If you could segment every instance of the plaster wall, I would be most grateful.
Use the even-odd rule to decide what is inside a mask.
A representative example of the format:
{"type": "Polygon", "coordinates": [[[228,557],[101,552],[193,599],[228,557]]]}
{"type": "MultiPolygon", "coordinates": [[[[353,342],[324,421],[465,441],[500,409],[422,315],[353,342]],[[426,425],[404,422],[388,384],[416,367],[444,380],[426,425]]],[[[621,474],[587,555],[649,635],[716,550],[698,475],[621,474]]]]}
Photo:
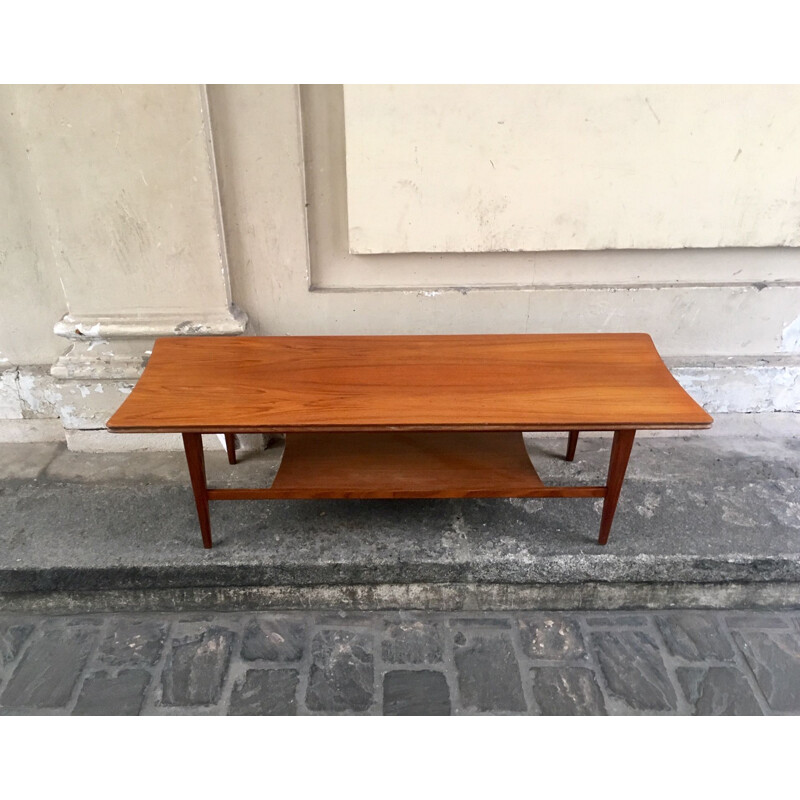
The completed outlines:
{"type": "Polygon", "coordinates": [[[211,302],[226,303],[227,286],[223,274],[201,90],[196,86],[28,86],[7,89],[7,103],[16,110],[19,142],[24,142],[30,178],[37,188],[32,197],[47,241],[38,244],[49,249],[71,314],[81,316],[136,312],[147,309],[191,311],[206,307],[211,302]]]}
{"type": "Polygon", "coordinates": [[[460,86],[346,85],[345,96],[350,250],[361,253],[392,252],[515,251],[800,245],[797,130],[800,126],[800,86],[718,85],[472,85],[460,86]]]}
{"type": "Polygon", "coordinates": [[[236,334],[246,329],[254,334],[649,331],[676,375],[710,411],[800,411],[800,249],[788,247],[362,254],[351,253],[348,239],[346,129],[342,86],[275,86],[3,87],[0,93],[0,360],[0,439],[46,438],[54,420],[73,448],[112,449],[124,446],[126,437],[102,434],[103,424],[138,379],[155,336],[190,334],[236,334]]]}
{"type": "Polygon", "coordinates": [[[101,428],[140,374],[156,335],[241,333],[247,318],[232,308],[205,86],[26,86],[0,88],[0,151],[3,155],[0,200],[0,416],[9,424],[23,420],[28,427],[16,425],[10,437],[24,436],[33,421],[55,415],[67,429],[101,428]],[[49,364],[51,375],[33,368],[49,364]],[[79,379],[90,382],[89,392],[79,379]]]}
{"type": "Polygon", "coordinates": [[[262,334],[336,333],[649,331],[664,356],[690,358],[740,356],[792,357],[800,353],[794,331],[800,317],[800,251],[792,248],[755,248],[544,253],[351,254],[348,247],[347,188],[342,87],[320,86],[220,86],[209,89],[233,293],[248,312],[255,332],[262,334]]]}

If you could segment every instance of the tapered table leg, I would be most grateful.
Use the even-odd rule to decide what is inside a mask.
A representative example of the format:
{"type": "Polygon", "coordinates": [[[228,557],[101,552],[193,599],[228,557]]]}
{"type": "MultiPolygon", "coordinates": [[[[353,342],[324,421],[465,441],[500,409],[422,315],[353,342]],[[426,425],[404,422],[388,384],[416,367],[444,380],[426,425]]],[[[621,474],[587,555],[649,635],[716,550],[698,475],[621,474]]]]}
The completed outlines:
{"type": "Polygon", "coordinates": [[[231,433],[224,433],[229,464],[234,465],[237,463],[235,448],[235,435],[231,433]]]}
{"type": "Polygon", "coordinates": [[[570,431],[569,434],[568,444],[566,456],[566,461],[573,461],[574,459],[577,443],[578,441],[579,431],[570,431]]]}
{"type": "Polygon", "coordinates": [[[625,475],[628,462],[635,435],[635,430],[616,430],[614,434],[610,458],[605,497],[603,507],[598,543],[604,546],[607,542],[625,475]]]}
{"type": "Polygon", "coordinates": [[[212,548],[212,542],[210,526],[209,506],[202,439],[202,435],[198,433],[182,433],[183,442],[200,525],[204,548],[212,548]]]}

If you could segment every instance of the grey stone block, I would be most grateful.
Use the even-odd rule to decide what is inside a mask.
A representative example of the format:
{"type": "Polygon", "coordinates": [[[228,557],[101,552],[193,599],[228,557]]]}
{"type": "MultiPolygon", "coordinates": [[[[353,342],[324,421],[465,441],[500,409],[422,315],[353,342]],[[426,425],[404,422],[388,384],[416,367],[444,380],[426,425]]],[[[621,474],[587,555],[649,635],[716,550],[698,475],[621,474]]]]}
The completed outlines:
{"type": "Polygon", "coordinates": [[[607,713],[602,693],[592,670],[584,667],[562,666],[564,667],[534,667],[531,671],[534,698],[542,713],[546,715],[603,715],[607,713]]]}
{"type": "Polygon", "coordinates": [[[396,670],[385,673],[383,685],[383,714],[387,716],[411,715],[418,716],[451,715],[451,704],[449,690],[444,673],[428,670],[396,670]]]}
{"type": "Polygon", "coordinates": [[[27,623],[0,623],[0,665],[8,664],[16,658],[25,642],[34,629],[34,625],[27,623]]]}
{"type": "Polygon", "coordinates": [[[518,712],[527,710],[522,688],[518,662],[510,638],[507,634],[474,634],[468,637],[461,633],[454,637],[454,656],[457,670],[461,704],[465,711],[490,712],[507,711],[518,712]]]}
{"type": "Polygon", "coordinates": [[[799,713],[800,709],[800,635],[790,632],[768,631],[770,632],[744,631],[733,633],[734,639],[744,655],[770,707],[777,711],[799,713]]]}
{"type": "Polygon", "coordinates": [[[121,670],[115,678],[106,672],[97,672],[90,675],[85,679],[72,714],[76,715],[107,716],[138,715],[144,702],[145,692],[151,678],[150,673],[143,669],[121,670]]]}
{"type": "Polygon", "coordinates": [[[721,630],[715,617],[707,613],[692,612],[664,616],[656,616],[656,622],[671,655],[691,661],[702,661],[710,659],[731,660],[734,656],[733,648],[721,630]]]}
{"type": "Polygon", "coordinates": [[[586,658],[586,652],[578,624],[575,618],[559,614],[539,614],[518,620],[518,624],[523,651],[530,659],[553,660],[561,660],[586,658]]]}
{"type": "Polygon", "coordinates": [[[739,611],[737,612],[729,613],[725,615],[725,621],[730,630],[751,629],[786,629],[789,627],[784,619],[772,612],[766,611],[762,612],[756,611],[739,611]]]}
{"type": "Polygon", "coordinates": [[[259,617],[250,621],[244,633],[241,654],[243,659],[248,660],[287,661],[292,662],[300,660],[303,656],[306,631],[305,624],[271,617],[259,617]]]}
{"type": "Polygon", "coordinates": [[[299,680],[299,672],[294,669],[270,669],[262,670],[255,669],[247,671],[243,679],[239,679],[234,685],[230,700],[229,715],[253,715],[294,716],[297,712],[297,702],[296,697],[299,680]]]}
{"type": "Polygon", "coordinates": [[[306,697],[306,706],[313,711],[336,712],[364,712],[372,705],[374,692],[374,669],[372,649],[372,637],[368,634],[328,630],[314,635],[311,656],[312,660],[306,697]]]}
{"type": "Polygon", "coordinates": [[[235,635],[231,631],[217,627],[211,627],[197,635],[173,639],[162,675],[162,705],[188,706],[211,705],[218,703],[223,682],[226,676],[235,635]]]}
{"type": "Polygon", "coordinates": [[[154,666],[159,660],[167,634],[168,624],[151,621],[142,621],[123,619],[115,622],[113,628],[102,641],[98,656],[100,661],[111,666],[154,666]]]}
{"type": "Polygon", "coordinates": [[[0,707],[60,708],[66,706],[91,652],[96,634],[95,630],[72,626],[60,629],[54,628],[44,631],[41,637],[31,643],[11,677],[0,699],[0,707]]]}
{"type": "Polygon", "coordinates": [[[741,715],[750,716],[763,714],[749,683],[739,670],[733,667],[712,666],[707,668],[699,667],[680,667],[675,671],[683,693],[691,707],[693,715],[741,715]]]}
{"type": "Polygon", "coordinates": [[[590,640],[609,690],[633,710],[644,711],[676,711],[677,698],[656,643],[647,633],[632,630],[627,631],[609,631],[592,633],[590,640]]]}
{"type": "Polygon", "coordinates": [[[434,664],[442,661],[443,645],[442,631],[439,623],[418,620],[387,625],[382,643],[382,657],[385,662],[396,664],[434,664]]]}

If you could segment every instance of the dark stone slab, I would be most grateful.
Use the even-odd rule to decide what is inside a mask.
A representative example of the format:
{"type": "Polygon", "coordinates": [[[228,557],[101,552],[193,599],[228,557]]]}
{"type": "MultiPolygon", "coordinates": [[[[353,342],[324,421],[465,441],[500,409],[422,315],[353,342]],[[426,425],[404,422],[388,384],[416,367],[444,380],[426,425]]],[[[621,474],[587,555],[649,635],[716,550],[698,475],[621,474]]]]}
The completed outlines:
{"type": "Polygon", "coordinates": [[[679,667],[676,671],[677,677],[684,695],[691,706],[693,715],[737,715],[750,716],[763,714],[750,685],[743,674],[737,668],[713,666],[708,668],[698,667],[679,667]]]}
{"type": "Polygon", "coordinates": [[[591,646],[596,654],[603,676],[610,691],[634,710],[645,711],[676,711],[677,698],[656,643],[648,634],[639,630],[595,632],[591,634],[591,646]]]}
{"type": "Polygon", "coordinates": [[[744,611],[725,614],[725,620],[730,630],[749,629],[786,629],[789,627],[785,620],[773,612],[744,611]]]}
{"type": "Polygon", "coordinates": [[[54,628],[44,631],[41,637],[30,644],[11,677],[0,699],[0,707],[62,708],[69,702],[72,692],[91,653],[97,630],[71,626],[60,629],[54,628]]]}
{"type": "Polygon", "coordinates": [[[250,621],[244,633],[241,654],[243,659],[250,661],[256,660],[296,662],[303,657],[306,632],[306,624],[273,617],[259,617],[250,621]]]}
{"type": "Polygon", "coordinates": [[[765,631],[744,631],[733,633],[734,639],[744,655],[770,707],[777,711],[799,713],[800,709],[800,636],[794,632],[765,631]]]}
{"type": "Polygon", "coordinates": [[[462,708],[466,711],[489,712],[508,711],[527,711],[521,683],[519,666],[510,637],[506,634],[475,634],[465,637],[462,632],[454,637],[454,654],[457,671],[462,708]]]}
{"type": "Polygon", "coordinates": [[[564,667],[534,667],[531,671],[534,698],[542,713],[546,715],[603,715],[607,713],[602,693],[592,670],[584,667],[562,666],[564,667]]]}
{"type": "Polygon", "coordinates": [[[539,614],[518,620],[518,624],[523,651],[530,659],[558,660],[586,658],[586,651],[576,618],[560,614],[539,614]]]}
{"type": "Polygon", "coordinates": [[[228,667],[234,639],[233,631],[217,627],[210,627],[199,634],[173,639],[162,675],[162,704],[180,706],[214,705],[218,702],[228,667]]]}
{"type": "Polygon", "coordinates": [[[436,715],[451,715],[451,705],[448,685],[444,673],[428,670],[398,670],[385,673],[383,685],[383,714],[388,716],[403,715],[431,716],[436,715]]]}
{"type": "Polygon", "coordinates": [[[442,662],[443,642],[441,626],[435,622],[418,621],[401,622],[387,625],[382,642],[382,657],[384,661],[394,664],[430,664],[442,662]]]}
{"type": "Polygon", "coordinates": [[[15,659],[19,653],[23,645],[34,629],[34,625],[27,623],[0,623],[0,665],[4,665],[9,663],[15,659]]]}
{"type": "Polygon", "coordinates": [[[143,669],[120,670],[115,678],[103,671],[93,673],[86,678],[81,689],[73,714],[99,716],[138,715],[144,702],[145,692],[151,678],[150,673],[143,669]]]}
{"type": "Polygon", "coordinates": [[[313,711],[339,712],[344,711],[356,712],[368,710],[373,701],[374,689],[374,671],[371,635],[346,631],[326,630],[315,635],[312,643],[311,664],[306,700],[307,707],[313,711]]]}
{"type": "Polygon", "coordinates": [[[243,679],[239,679],[234,685],[230,700],[229,715],[259,715],[292,716],[297,715],[297,702],[296,697],[299,680],[299,672],[294,669],[253,669],[247,671],[243,679]]]}
{"type": "Polygon", "coordinates": [[[730,660],[734,658],[734,652],[730,643],[720,628],[715,615],[698,612],[686,612],[679,614],[673,614],[662,616],[656,616],[656,622],[671,655],[692,661],[719,660],[730,660]]]}
{"type": "Polygon", "coordinates": [[[113,627],[102,641],[98,656],[100,661],[111,666],[154,666],[160,658],[168,629],[168,624],[148,620],[144,621],[123,619],[114,621],[113,627]]]}
{"type": "Polygon", "coordinates": [[[586,624],[590,627],[594,628],[599,627],[644,627],[647,623],[647,617],[640,615],[633,615],[622,613],[606,612],[608,613],[593,613],[585,619],[586,624]]]}

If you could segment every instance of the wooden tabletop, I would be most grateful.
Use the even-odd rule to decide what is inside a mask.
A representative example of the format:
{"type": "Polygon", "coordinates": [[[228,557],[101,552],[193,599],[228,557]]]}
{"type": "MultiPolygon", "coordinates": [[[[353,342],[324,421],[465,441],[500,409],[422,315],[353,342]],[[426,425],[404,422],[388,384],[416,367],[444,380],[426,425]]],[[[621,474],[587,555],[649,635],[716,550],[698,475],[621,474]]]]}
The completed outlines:
{"type": "Polygon", "coordinates": [[[263,337],[179,337],[158,339],[141,379],[108,424],[109,430],[123,432],[262,432],[388,430],[522,430],[692,429],[709,427],[713,419],[681,388],[664,364],[648,334],[624,334],[263,337]]]}

